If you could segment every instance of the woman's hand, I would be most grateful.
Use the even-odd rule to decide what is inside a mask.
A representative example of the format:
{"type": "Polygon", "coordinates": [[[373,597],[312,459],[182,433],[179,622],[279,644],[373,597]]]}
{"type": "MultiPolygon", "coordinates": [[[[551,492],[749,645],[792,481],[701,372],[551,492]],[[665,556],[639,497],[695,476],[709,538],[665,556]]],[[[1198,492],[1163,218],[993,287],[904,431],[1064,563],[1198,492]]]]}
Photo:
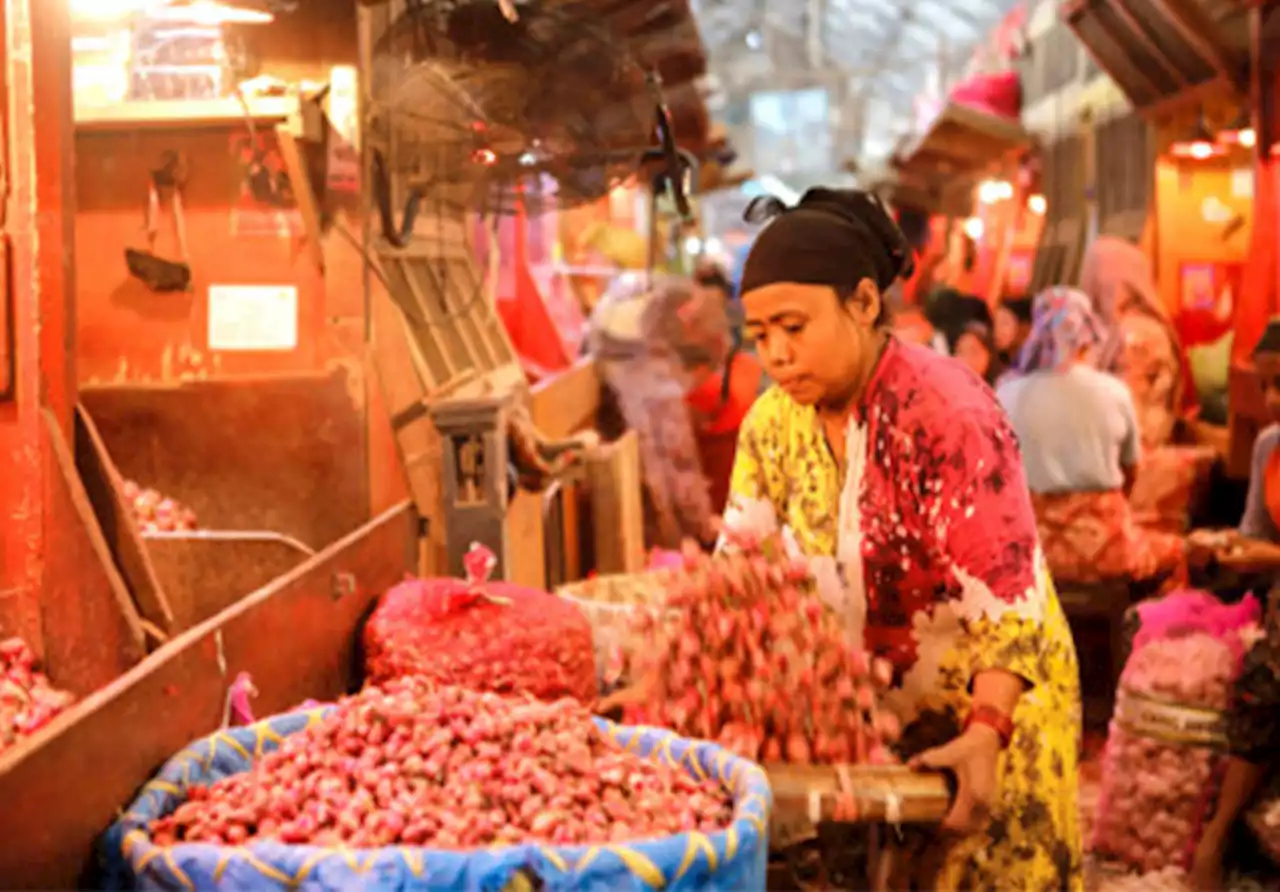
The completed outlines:
{"type": "Polygon", "coordinates": [[[942,746],[923,752],[911,760],[910,767],[918,769],[948,769],[955,774],[958,786],[956,799],[941,826],[945,829],[964,834],[977,832],[986,826],[997,791],[997,764],[1002,745],[998,732],[987,725],[974,723],[960,735],[942,746]]]}
{"type": "Polygon", "coordinates": [[[1197,892],[1217,892],[1224,887],[1222,880],[1224,846],[1222,837],[1211,826],[1202,837],[1195,851],[1188,879],[1190,887],[1197,892]]]}
{"type": "Polygon", "coordinates": [[[1241,572],[1264,572],[1280,567],[1280,546],[1263,540],[1241,537],[1228,548],[1218,554],[1218,561],[1222,566],[1241,572]]]}
{"type": "Polygon", "coordinates": [[[1189,564],[1194,567],[1206,567],[1226,553],[1230,552],[1241,540],[1237,531],[1229,529],[1221,530],[1198,529],[1190,532],[1186,538],[1189,564]]]}

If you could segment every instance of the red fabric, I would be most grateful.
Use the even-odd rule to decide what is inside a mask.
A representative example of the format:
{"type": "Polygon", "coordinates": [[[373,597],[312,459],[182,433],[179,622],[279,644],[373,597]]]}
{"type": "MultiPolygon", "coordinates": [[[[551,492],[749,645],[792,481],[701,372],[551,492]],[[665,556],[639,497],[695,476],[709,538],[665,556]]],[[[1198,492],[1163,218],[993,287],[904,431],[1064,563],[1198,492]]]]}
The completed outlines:
{"type": "Polygon", "coordinates": [[[1129,499],[1135,522],[1146,528],[1177,534],[1185,533],[1189,527],[1191,514],[1205,491],[1210,472],[1217,455],[1213,447],[1183,446],[1162,446],[1144,451],[1138,466],[1135,483],[1129,499]]]}
{"type": "Polygon", "coordinates": [[[730,431],[718,433],[700,432],[697,437],[697,444],[701,466],[708,483],[708,492],[714,514],[719,515],[724,512],[728,498],[733,465],[736,455],[738,432],[736,428],[730,431]]]}
{"type": "Polygon", "coordinates": [[[1128,502],[1121,491],[1050,494],[1033,494],[1036,519],[1047,563],[1055,579],[1063,582],[1090,583],[1117,580],[1144,580],[1166,575],[1173,581],[1182,581],[1186,545],[1181,536],[1154,531],[1137,525],[1128,502]]]}
{"type": "Polygon", "coordinates": [[[1238,362],[1247,362],[1270,317],[1277,312],[1277,293],[1280,289],[1280,247],[1278,243],[1280,223],[1280,158],[1264,158],[1257,167],[1251,240],[1240,293],[1237,297],[1232,358],[1238,362]]]}
{"type": "Polygon", "coordinates": [[[699,432],[710,434],[736,433],[759,393],[763,370],[755,356],[741,351],[735,355],[728,371],[730,377],[728,398],[722,403],[724,372],[710,375],[686,394],[686,402],[704,421],[699,426],[699,432]]]}
{"type": "Polygon", "coordinates": [[[1017,72],[1009,71],[994,74],[978,75],[960,83],[952,91],[949,97],[951,101],[994,116],[1015,119],[1021,117],[1022,93],[1020,80],[1017,72]]]}
{"type": "Polygon", "coordinates": [[[916,661],[916,644],[909,618],[940,599],[960,600],[964,595],[956,569],[986,585],[996,599],[1013,605],[1038,590],[1034,573],[1037,536],[1016,439],[991,390],[976,375],[959,369],[953,360],[924,347],[906,344],[892,338],[857,411],[871,447],[862,485],[863,571],[868,600],[866,636],[868,646],[905,668],[916,661]]]}

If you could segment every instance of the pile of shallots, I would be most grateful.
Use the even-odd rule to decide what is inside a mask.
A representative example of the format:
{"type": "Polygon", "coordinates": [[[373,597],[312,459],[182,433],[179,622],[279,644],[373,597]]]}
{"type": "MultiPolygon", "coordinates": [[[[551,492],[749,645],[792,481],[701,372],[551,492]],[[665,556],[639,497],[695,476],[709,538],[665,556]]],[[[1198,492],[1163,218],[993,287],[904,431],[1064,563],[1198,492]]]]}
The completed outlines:
{"type": "Polygon", "coordinates": [[[138,528],[143,532],[173,532],[197,530],[197,519],[193,511],[174,500],[150,488],[144,488],[132,480],[125,480],[122,488],[123,494],[129,504],[138,528]]]}
{"type": "Polygon", "coordinates": [[[288,843],[361,848],[400,844],[453,850],[534,841],[564,844],[634,841],[694,830],[721,830],[731,822],[731,800],[725,788],[713,781],[698,781],[685,771],[642,758],[604,736],[584,707],[570,698],[552,702],[435,686],[419,678],[407,678],[346,698],[320,723],[286,738],[278,751],[262,757],[251,770],[187,792],[189,800],[150,826],[153,840],[160,845],[193,842],[233,845],[256,839],[273,839],[288,843]]]}
{"type": "Polygon", "coordinates": [[[21,738],[35,733],[74,702],[73,695],[54,688],[47,677],[36,668],[37,662],[32,649],[20,637],[0,641],[0,754],[11,747],[21,738]]]}
{"type": "Polygon", "coordinates": [[[1121,695],[1117,718],[1112,722],[1103,762],[1102,789],[1092,834],[1092,850],[1146,872],[1169,867],[1187,869],[1216,796],[1222,760],[1219,748],[1194,742],[1184,734],[1201,716],[1211,720],[1227,708],[1249,635],[1256,630],[1257,602],[1225,606],[1205,593],[1183,592],[1139,607],[1141,626],[1120,680],[1121,695]],[[1145,718],[1141,728],[1133,727],[1126,704],[1145,705],[1149,717],[1153,708],[1169,718],[1145,718]],[[1153,722],[1166,722],[1169,728],[1146,727],[1153,722]]]}
{"type": "Polygon", "coordinates": [[[878,694],[892,679],[892,667],[886,660],[872,660],[846,643],[841,621],[820,601],[804,566],[756,552],[710,557],[689,549],[683,569],[674,574],[665,604],[637,612],[639,646],[630,648],[632,663],[626,671],[638,687],[623,716],[626,724],[655,724],[673,728],[683,735],[714,740],[743,757],[757,761],[801,764],[888,763],[894,760],[888,747],[901,732],[895,715],[877,710],[878,694]]]}
{"type": "Polygon", "coordinates": [[[408,580],[385,593],[365,627],[366,676],[373,683],[410,675],[485,691],[527,693],[549,700],[569,695],[587,703],[597,696],[597,678],[591,626],[583,613],[570,601],[545,592],[487,580],[496,562],[491,551],[475,545],[465,559],[469,579],[408,580]]]}

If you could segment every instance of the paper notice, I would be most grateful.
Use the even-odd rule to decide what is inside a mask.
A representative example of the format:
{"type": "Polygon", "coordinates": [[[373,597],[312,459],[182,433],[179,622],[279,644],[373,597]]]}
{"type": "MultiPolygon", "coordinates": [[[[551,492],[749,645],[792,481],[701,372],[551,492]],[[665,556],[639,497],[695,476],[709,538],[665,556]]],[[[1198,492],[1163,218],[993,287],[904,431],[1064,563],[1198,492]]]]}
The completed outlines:
{"type": "Polygon", "coordinates": [[[296,286],[244,286],[216,285],[209,288],[208,313],[208,349],[218,351],[290,351],[298,348],[298,296],[296,286]]]}

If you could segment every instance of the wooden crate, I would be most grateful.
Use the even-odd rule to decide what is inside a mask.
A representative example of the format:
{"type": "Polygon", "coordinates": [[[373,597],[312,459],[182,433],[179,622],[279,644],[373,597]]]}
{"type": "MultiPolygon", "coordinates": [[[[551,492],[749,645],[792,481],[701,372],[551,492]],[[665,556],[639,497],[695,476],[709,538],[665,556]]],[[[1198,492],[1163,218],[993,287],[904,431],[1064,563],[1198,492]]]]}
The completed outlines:
{"type": "Polygon", "coordinates": [[[119,678],[78,703],[35,736],[23,741],[0,757],[0,839],[0,876],[6,889],[98,888],[94,850],[99,837],[162,763],[193,740],[213,732],[221,722],[227,688],[238,672],[249,671],[260,694],[252,705],[260,716],[283,712],[310,698],[326,701],[358,688],[359,681],[358,631],[379,594],[402,579],[415,560],[417,519],[409,502],[392,509],[327,548],[286,575],[167,643],[119,678]]]}

